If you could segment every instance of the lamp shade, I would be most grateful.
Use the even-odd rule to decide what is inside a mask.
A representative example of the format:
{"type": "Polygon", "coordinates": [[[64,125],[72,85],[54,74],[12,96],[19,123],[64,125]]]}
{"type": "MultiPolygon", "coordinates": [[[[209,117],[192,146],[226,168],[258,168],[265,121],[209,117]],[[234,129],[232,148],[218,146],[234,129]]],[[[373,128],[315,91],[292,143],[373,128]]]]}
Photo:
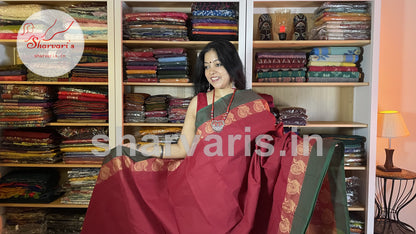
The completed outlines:
{"type": "Polygon", "coordinates": [[[378,113],[378,123],[377,136],[381,137],[390,138],[401,137],[410,135],[409,134],[409,132],[403,119],[401,115],[398,111],[382,111],[378,113]]]}

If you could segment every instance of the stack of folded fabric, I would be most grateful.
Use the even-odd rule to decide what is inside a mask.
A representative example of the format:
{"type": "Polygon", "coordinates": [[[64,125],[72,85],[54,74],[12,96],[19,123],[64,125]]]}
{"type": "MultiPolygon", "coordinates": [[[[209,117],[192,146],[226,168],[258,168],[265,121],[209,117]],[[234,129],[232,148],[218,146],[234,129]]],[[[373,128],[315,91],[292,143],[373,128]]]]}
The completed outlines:
{"type": "Polygon", "coordinates": [[[98,88],[76,87],[60,87],[58,93],[58,100],[54,104],[54,111],[56,115],[58,122],[106,122],[108,119],[108,101],[107,88],[98,88]]]}
{"type": "Polygon", "coordinates": [[[170,97],[170,95],[153,95],[146,98],[145,103],[145,122],[160,123],[165,123],[169,122],[168,115],[168,105],[170,97]]]}
{"type": "Polygon", "coordinates": [[[153,53],[158,62],[157,75],[159,82],[164,83],[168,83],[172,82],[179,83],[185,83],[189,82],[189,69],[188,65],[187,54],[183,48],[164,48],[160,49],[154,49],[153,53]]]}
{"type": "Polygon", "coordinates": [[[365,145],[366,139],[364,136],[354,135],[322,135],[323,137],[332,139],[340,141],[344,144],[345,151],[344,154],[344,165],[347,166],[365,166],[366,164],[366,154],[365,145]]]}
{"type": "Polygon", "coordinates": [[[76,82],[108,82],[108,53],[106,48],[92,47],[85,47],[81,58],[78,64],[74,68],[71,73],[71,81],[76,82]]]}
{"type": "Polygon", "coordinates": [[[15,4],[11,5],[0,5],[0,39],[17,39],[18,32],[25,20],[33,14],[42,10],[48,9],[46,7],[38,4],[15,4]]]}
{"type": "Polygon", "coordinates": [[[323,47],[321,48],[313,48],[311,52],[309,57],[308,68],[307,77],[308,75],[308,82],[357,82],[362,81],[362,74],[360,71],[360,64],[359,64],[361,52],[361,47],[323,47]]]}
{"type": "Polygon", "coordinates": [[[46,225],[45,221],[47,210],[42,208],[12,207],[7,207],[5,210],[5,216],[4,214],[5,222],[3,228],[2,233],[31,233],[35,234],[39,233],[46,233],[46,225]]]}
{"type": "Polygon", "coordinates": [[[0,66],[0,81],[26,81],[27,79],[27,69],[24,65],[20,64],[21,65],[14,65],[4,66],[0,66]]]}
{"type": "Polygon", "coordinates": [[[58,9],[67,13],[75,19],[81,28],[84,35],[84,40],[107,40],[107,7],[105,2],[85,2],[81,3],[75,3],[68,6],[63,6],[58,9]]]}
{"type": "Polygon", "coordinates": [[[197,2],[192,4],[191,8],[192,18],[192,39],[198,41],[210,41],[218,39],[222,39],[232,41],[238,40],[238,3],[232,2],[197,2]]]}
{"type": "Polygon", "coordinates": [[[271,52],[257,52],[256,55],[256,66],[255,64],[257,81],[260,82],[306,82],[306,53],[299,51],[273,51],[271,52]]]}
{"type": "Polygon", "coordinates": [[[185,118],[187,110],[191,100],[191,98],[171,98],[169,101],[169,105],[168,114],[169,122],[174,123],[184,123],[185,118]]]}
{"type": "Polygon", "coordinates": [[[157,75],[156,76],[158,62],[154,56],[152,48],[143,48],[141,49],[136,49],[125,51],[124,52],[125,76],[124,80],[128,82],[158,82],[157,75]]]}
{"type": "Polygon", "coordinates": [[[67,171],[68,180],[63,185],[63,189],[65,192],[61,199],[61,203],[66,204],[73,204],[88,205],[99,173],[99,168],[75,168],[67,171]]]}
{"type": "Polygon", "coordinates": [[[164,144],[175,144],[179,141],[180,137],[180,134],[182,129],[179,127],[143,127],[138,131],[139,135],[137,136],[136,136],[139,145],[142,145],[150,142],[150,143],[154,141],[154,138],[157,138],[159,143],[164,144]]]}
{"type": "Polygon", "coordinates": [[[61,154],[59,148],[60,139],[58,134],[52,131],[46,130],[41,131],[34,129],[2,129],[1,140],[0,161],[8,163],[52,163],[61,160],[61,154]]]}
{"type": "Polygon", "coordinates": [[[145,99],[151,95],[144,93],[129,93],[124,95],[124,122],[129,123],[145,122],[145,99]]]}
{"type": "Polygon", "coordinates": [[[53,209],[47,213],[45,218],[46,220],[46,225],[47,231],[44,233],[59,233],[63,234],[76,233],[81,233],[81,231],[85,217],[85,210],[81,209],[53,209]]]}
{"type": "Polygon", "coordinates": [[[47,86],[37,85],[0,85],[0,92],[1,95],[0,100],[0,127],[43,127],[52,120],[53,116],[51,109],[53,98],[53,92],[51,88],[47,86]]]}
{"type": "Polygon", "coordinates": [[[347,198],[347,205],[350,206],[359,205],[359,190],[361,186],[360,179],[359,177],[355,176],[345,177],[346,186],[347,198]]]}
{"type": "Polygon", "coordinates": [[[125,39],[140,40],[158,40],[181,41],[188,41],[186,22],[188,18],[188,14],[181,12],[137,12],[133,13],[127,13],[124,17],[125,39]]]}
{"type": "Polygon", "coordinates": [[[108,149],[108,142],[105,138],[99,137],[96,143],[92,140],[94,136],[108,136],[108,128],[104,127],[66,127],[59,129],[59,132],[63,138],[60,147],[63,154],[63,159],[64,163],[71,164],[101,164],[104,157],[103,152],[108,149]]]}
{"type": "Polygon", "coordinates": [[[302,126],[306,125],[308,116],[306,114],[306,109],[305,109],[301,107],[286,107],[282,108],[279,108],[279,120],[285,125],[293,125],[302,126]]]}
{"type": "Polygon", "coordinates": [[[70,72],[68,72],[62,75],[53,77],[48,77],[42,76],[29,70],[28,69],[27,76],[27,81],[38,81],[57,82],[66,82],[70,81],[70,72]]]}
{"type": "Polygon", "coordinates": [[[370,7],[367,2],[325,2],[314,12],[315,22],[312,31],[312,39],[317,40],[366,40],[370,39],[371,31],[371,20],[370,7]]]}
{"type": "Polygon", "coordinates": [[[29,203],[49,203],[55,200],[61,195],[58,190],[58,184],[60,176],[58,171],[45,168],[41,169],[37,169],[17,170],[9,172],[0,179],[0,194],[2,195],[0,198],[0,202],[29,203]]]}

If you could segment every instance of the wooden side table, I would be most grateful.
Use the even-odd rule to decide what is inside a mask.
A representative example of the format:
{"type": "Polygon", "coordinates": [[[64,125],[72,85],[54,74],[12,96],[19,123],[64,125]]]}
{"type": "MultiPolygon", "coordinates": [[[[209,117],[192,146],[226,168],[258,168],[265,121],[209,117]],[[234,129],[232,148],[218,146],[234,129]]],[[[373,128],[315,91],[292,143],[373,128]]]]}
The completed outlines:
{"type": "Polygon", "coordinates": [[[399,212],[416,198],[416,191],[414,190],[416,181],[416,173],[404,169],[400,172],[385,172],[377,169],[376,174],[376,210],[375,224],[374,229],[375,233],[415,233],[415,229],[411,226],[399,220],[399,212]]]}

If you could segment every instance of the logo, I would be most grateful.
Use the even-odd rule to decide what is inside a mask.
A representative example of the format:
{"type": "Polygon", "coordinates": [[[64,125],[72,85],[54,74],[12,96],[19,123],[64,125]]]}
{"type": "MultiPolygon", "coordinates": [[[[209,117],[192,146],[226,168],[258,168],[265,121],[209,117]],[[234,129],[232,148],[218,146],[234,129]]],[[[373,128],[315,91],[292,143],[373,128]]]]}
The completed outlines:
{"type": "Polygon", "coordinates": [[[77,22],[69,15],[64,12],[57,10],[43,10],[32,15],[24,22],[19,31],[17,39],[17,50],[20,58],[26,67],[35,74],[46,77],[55,77],[63,75],[71,71],[78,63],[82,56],[84,47],[84,36],[82,30],[77,22]]]}

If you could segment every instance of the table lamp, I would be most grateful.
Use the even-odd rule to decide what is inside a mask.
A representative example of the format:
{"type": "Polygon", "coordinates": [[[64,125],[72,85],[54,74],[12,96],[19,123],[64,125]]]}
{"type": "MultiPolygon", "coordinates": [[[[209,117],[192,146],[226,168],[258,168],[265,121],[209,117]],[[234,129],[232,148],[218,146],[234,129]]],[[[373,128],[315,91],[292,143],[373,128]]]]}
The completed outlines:
{"type": "Polygon", "coordinates": [[[408,136],[409,132],[401,115],[398,111],[382,111],[378,113],[378,123],[377,136],[381,137],[388,138],[388,148],[385,149],[386,154],[386,158],[384,166],[378,164],[377,168],[383,171],[390,172],[400,172],[401,170],[400,168],[394,167],[393,162],[393,155],[394,149],[391,148],[391,138],[401,137],[404,136],[408,136]]]}

